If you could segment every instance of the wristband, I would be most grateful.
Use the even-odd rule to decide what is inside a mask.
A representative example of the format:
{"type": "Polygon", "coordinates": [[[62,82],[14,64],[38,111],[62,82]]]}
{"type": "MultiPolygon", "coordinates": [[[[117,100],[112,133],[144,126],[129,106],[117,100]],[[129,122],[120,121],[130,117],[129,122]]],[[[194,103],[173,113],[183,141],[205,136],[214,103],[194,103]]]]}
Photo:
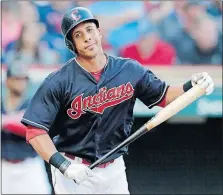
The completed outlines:
{"type": "Polygon", "coordinates": [[[71,163],[70,161],[69,161],[62,155],[58,152],[55,153],[51,156],[49,160],[49,164],[50,164],[59,169],[61,173],[63,173],[64,175],[64,173],[71,163]]]}
{"type": "Polygon", "coordinates": [[[183,88],[184,92],[185,92],[192,88],[193,87],[192,84],[191,80],[187,81],[187,82],[183,84],[183,88]]]}

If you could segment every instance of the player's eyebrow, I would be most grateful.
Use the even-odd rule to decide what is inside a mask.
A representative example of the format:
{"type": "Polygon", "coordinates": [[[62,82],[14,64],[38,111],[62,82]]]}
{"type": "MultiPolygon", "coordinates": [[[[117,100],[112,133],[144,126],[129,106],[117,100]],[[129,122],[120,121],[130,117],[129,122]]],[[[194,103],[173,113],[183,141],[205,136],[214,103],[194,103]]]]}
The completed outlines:
{"type": "Polygon", "coordinates": [[[86,29],[90,27],[95,27],[91,24],[90,24],[84,28],[86,28],[86,29]]]}
{"type": "MultiPolygon", "coordinates": [[[[89,24],[84,28],[87,29],[93,27],[95,27],[91,24],[89,24]]],[[[78,31],[76,31],[74,30],[72,34],[73,35],[77,34],[75,33],[80,33],[79,29],[78,31]]]]}

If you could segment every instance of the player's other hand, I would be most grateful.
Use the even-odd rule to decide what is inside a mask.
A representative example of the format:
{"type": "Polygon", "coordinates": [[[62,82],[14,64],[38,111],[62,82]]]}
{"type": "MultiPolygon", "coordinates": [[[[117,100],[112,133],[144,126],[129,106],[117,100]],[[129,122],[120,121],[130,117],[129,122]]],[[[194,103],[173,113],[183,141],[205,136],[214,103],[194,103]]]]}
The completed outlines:
{"type": "Polygon", "coordinates": [[[72,179],[78,184],[79,184],[84,181],[87,177],[89,177],[93,176],[93,173],[91,169],[90,169],[85,165],[81,164],[77,164],[71,163],[64,173],[64,174],[67,178],[72,179]]]}
{"type": "Polygon", "coordinates": [[[206,72],[202,72],[202,73],[193,74],[192,77],[191,81],[193,86],[197,84],[198,85],[202,88],[205,88],[206,90],[206,95],[209,95],[213,92],[214,88],[214,83],[210,75],[206,72]]]}

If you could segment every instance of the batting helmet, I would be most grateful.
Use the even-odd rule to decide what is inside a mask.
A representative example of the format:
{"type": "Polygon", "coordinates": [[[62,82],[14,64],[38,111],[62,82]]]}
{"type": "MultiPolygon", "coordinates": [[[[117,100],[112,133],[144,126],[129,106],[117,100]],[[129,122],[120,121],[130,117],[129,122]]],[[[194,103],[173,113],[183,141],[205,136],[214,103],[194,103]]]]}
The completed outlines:
{"type": "Polygon", "coordinates": [[[89,10],[83,7],[75,7],[69,11],[63,16],[62,21],[61,27],[65,40],[66,45],[71,51],[76,52],[75,50],[76,50],[73,44],[71,36],[71,30],[79,24],[86,21],[91,21],[95,23],[98,29],[99,27],[99,23],[98,21],[89,10]]]}

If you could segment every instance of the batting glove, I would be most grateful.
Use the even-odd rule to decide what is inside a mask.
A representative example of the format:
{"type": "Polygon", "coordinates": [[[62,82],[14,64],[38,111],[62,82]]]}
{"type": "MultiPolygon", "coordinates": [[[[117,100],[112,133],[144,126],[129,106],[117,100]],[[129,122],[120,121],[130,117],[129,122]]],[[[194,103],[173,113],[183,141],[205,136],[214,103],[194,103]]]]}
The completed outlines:
{"type": "Polygon", "coordinates": [[[191,82],[194,87],[194,85],[198,85],[202,88],[205,88],[206,90],[206,95],[210,95],[213,92],[214,88],[214,83],[210,75],[206,72],[201,72],[203,73],[199,73],[192,75],[192,77],[191,82]]]}
{"type": "Polygon", "coordinates": [[[67,178],[72,179],[78,184],[79,184],[84,181],[87,177],[89,177],[93,176],[93,173],[91,169],[90,169],[85,165],[81,164],[77,164],[71,163],[67,168],[65,172],[64,173],[64,174],[67,178]]]}

